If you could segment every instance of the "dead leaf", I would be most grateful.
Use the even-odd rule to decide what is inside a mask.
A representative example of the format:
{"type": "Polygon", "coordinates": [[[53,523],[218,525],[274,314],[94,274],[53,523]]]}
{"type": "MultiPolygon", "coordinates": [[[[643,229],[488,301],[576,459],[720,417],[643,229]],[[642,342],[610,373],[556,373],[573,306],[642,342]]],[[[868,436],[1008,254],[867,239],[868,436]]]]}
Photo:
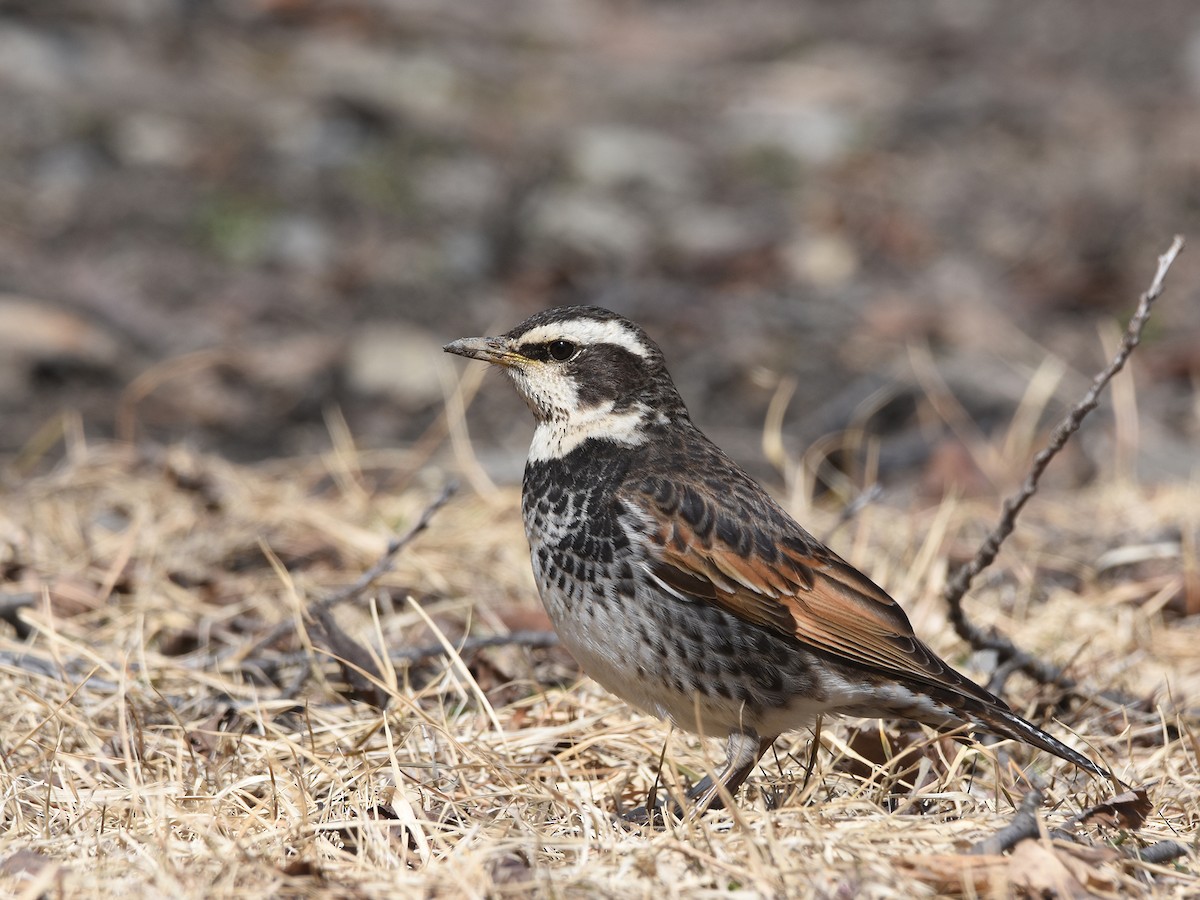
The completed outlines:
{"type": "Polygon", "coordinates": [[[914,877],[932,886],[939,893],[969,893],[982,896],[1003,895],[1009,880],[1008,872],[1009,858],[1003,855],[927,854],[918,854],[906,859],[897,860],[897,867],[909,870],[914,877]]]}
{"type": "Polygon", "coordinates": [[[1041,841],[1028,840],[1020,842],[1009,855],[1009,877],[1012,885],[1023,889],[1035,896],[1047,896],[1059,898],[1087,898],[1093,895],[1051,846],[1041,841]]]}
{"type": "Polygon", "coordinates": [[[48,866],[55,865],[53,861],[37,851],[25,848],[16,851],[0,861],[0,875],[9,876],[35,876],[48,866]]]}
{"type": "Polygon", "coordinates": [[[1120,884],[1115,871],[1106,872],[1097,866],[1101,864],[1111,862],[1121,855],[1112,848],[1100,846],[1092,846],[1061,841],[1054,841],[1053,847],[1058,859],[1087,890],[1089,896],[1115,894],[1120,884]]]}
{"type": "Polygon", "coordinates": [[[290,878],[303,879],[311,879],[320,883],[325,880],[324,874],[317,864],[309,860],[301,859],[293,859],[278,867],[279,871],[290,878]]]}
{"type": "Polygon", "coordinates": [[[1119,794],[1104,802],[1091,807],[1078,815],[1073,822],[1077,824],[1093,821],[1115,827],[1131,830],[1139,829],[1153,810],[1153,805],[1149,798],[1145,788],[1137,788],[1119,794]]]}
{"type": "Polygon", "coordinates": [[[896,863],[940,893],[964,893],[985,896],[1010,896],[1019,892],[1036,897],[1083,898],[1116,894],[1119,884],[1117,874],[1104,871],[1098,864],[1109,863],[1120,855],[1108,848],[1024,839],[1008,854],[938,854],[918,855],[896,863]]]}

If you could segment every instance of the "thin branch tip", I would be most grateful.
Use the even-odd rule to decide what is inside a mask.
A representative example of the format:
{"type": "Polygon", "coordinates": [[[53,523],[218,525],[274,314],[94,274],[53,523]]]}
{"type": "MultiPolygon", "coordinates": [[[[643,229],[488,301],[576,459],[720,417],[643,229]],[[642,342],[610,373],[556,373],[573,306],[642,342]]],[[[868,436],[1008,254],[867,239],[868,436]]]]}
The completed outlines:
{"type": "MultiPolygon", "coordinates": [[[[362,594],[394,566],[397,556],[420,534],[429,527],[434,517],[459,489],[458,481],[451,479],[443,487],[439,494],[428,503],[414,522],[404,533],[390,538],[384,550],[374,564],[351,584],[309,604],[306,611],[310,618],[319,621],[322,613],[345,601],[362,594]]],[[[255,641],[249,650],[240,654],[243,661],[254,657],[266,647],[272,644],[294,629],[295,625],[290,619],[278,623],[255,641]]]]}
{"type": "Polygon", "coordinates": [[[1159,256],[1155,275],[1149,287],[1141,296],[1116,352],[1106,367],[1097,374],[1088,390],[1055,428],[1047,445],[1036,454],[1021,488],[1004,500],[999,520],[980,545],[972,559],[957,569],[949,579],[943,593],[950,619],[958,635],[976,650],[990,650],[997,653],[1000,665],[1008,662],[1042,684],[1053,684],[1070,689],[1074,684],[1060,669],[1033,656],[1020,648],[1009,638],[993,631],[986,631],[968,619],[962,601],[973,580],[994,561],[1003,543],[1015,527],[1017,517],[1029,499],[1036,493],[1040,479],[1049,464],[1080,427],[1085,417],[1098,405],[1101,394],[1111,380],[1122,368],[1140,341],[1153,304],[1163,294],[1166,275],[1186,243],[1181,235],[1176,235],[1168,249],[1159,256]]]}

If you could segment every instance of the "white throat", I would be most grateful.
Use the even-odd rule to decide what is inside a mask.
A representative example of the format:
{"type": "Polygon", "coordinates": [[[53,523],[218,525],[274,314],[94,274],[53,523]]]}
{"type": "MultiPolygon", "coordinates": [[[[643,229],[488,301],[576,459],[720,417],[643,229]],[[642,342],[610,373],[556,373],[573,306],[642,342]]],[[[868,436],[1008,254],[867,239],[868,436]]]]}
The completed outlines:
{"type": "Polygon", "coordinates": [[[637,446],[646,440],[643,427],[649,416],[649,408],[639,403],[627,411],[618,413],[613,411],[613,403],[609,401],[598,406],[576,410],[570,416],[539,421],[532,440],[528,460],[532,462],[561,458],[590,438],[602,439],[629,446],[637,446]]]}

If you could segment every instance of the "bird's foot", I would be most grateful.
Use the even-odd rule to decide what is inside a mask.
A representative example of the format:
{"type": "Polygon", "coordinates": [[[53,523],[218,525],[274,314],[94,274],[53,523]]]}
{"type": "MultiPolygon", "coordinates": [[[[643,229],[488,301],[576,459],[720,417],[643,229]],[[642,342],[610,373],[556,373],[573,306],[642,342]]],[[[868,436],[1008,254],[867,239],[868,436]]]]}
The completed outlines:
{"type": "Polygon", "coordinates": [[[663,802],[654,797],[653,802],[619,813],[619,818],[625,823],[662,829],[670,822],[679,822],[690,816],[698,816],[709,810],[724,809],[724,802],[720,795],[713,787],[712,778],[705,777],[688,791],[685,806],[673,798],[663,802]]]}
{"type": "Polygon", "coordinates": [[[618,817],[621,822],[629,825],[659,829],[665,829],[669,821],[673,820],[677,821],[682,818],[681,811],[676,804],[671,803],[665,804],[655,804],[651,806],[642,806],[620,813],[618,817]]]}

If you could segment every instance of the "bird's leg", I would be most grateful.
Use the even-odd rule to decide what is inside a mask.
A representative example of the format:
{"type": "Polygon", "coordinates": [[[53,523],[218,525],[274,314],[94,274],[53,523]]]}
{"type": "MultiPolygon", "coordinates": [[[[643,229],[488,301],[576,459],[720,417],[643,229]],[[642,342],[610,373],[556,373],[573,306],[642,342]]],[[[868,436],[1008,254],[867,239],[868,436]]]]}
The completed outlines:
{"type": "Polygon", "coordinates": [[[801,793],[806,788],[814,771],[819,751],[821,747],[821,736],[823,720],[822,716],[818,715],[815,720],[813,734],[813,740],[810,747],[810,752],[801,789],[801,793]]]}
{"type": "MultiPolygon", "coordinates": [[[[754,730],[746,729],[730,734],[726,744],[727,762],[715,779],[707,776],[695,785],[686,795],[689,807],[682,810],[674,801],[665,806],[680,818],[687,816],[696,817],[711,809],[724,809],[725,803],[722,788],[731,798],[753,770],[760,758],[773,743],[776,737],[760,738],[754,730]]],[[[625,821],[638,824],[651,824],[662,825],[664,808],[656,805],[635,808],[621,816],[625,821]]]]}
{"type": "Polygon", "coordinates": [[[731,798],[753,770],[762,756],[773,743],[776,736],[761,738],[751,729],[731,732],[726,745],[727,763],[717,775],[716,781],[707,776],[689,791],[687,797],[691,804],[690,815],[697,816],[710,809],[724,809],[725,797],[721,789],[731,798]]]}

